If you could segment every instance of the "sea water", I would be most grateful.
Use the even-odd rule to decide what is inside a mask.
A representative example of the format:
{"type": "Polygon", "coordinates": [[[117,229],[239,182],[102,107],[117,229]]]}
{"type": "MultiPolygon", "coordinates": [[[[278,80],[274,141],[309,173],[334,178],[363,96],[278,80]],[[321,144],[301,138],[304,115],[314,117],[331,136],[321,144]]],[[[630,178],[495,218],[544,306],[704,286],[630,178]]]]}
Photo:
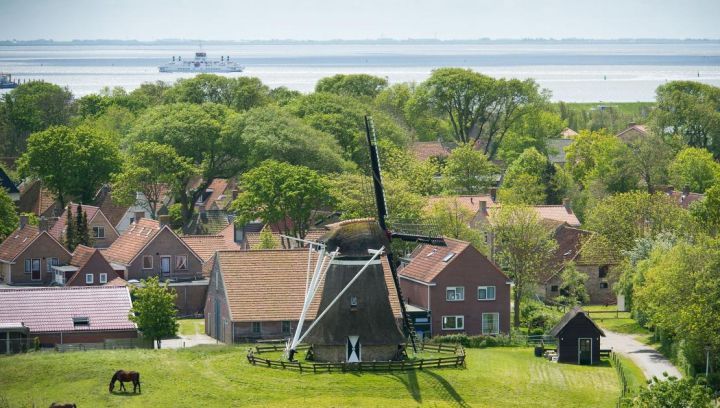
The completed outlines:
{"type": "MultiPolygon", "coordinates": [[[[693,80],[720,86],[720,42],[590,43],[487,42],[483,43],[379,43],[371,44],[327,43],[202,45],[210,60],[226,56],[246,67],[245,72],[222,75],[258,77],[270,87],[284,86],[304,92],[311,92],[320,78],[340,73],[366,73],[387,78],[390,83],[424,81],[435,68],[451,66],[469,68],[494,77],[527,79],[532,77],[543,87],[551,91],[553,100],[576,102],[612,101],[616,102],[653,101],[657,86],[672,80],[693,80]]],[[[0,46],[0,72],[7,72],[22,80],[42,80],[67,87],[78,97],[106,88],[122,87],[130,91],[145,82],[164,81],[171,82],[194,75],[185,73],[159,73],[158,66],[167,62],[175,55],[190,61],[199,47],[188,45],[140,45],[126,46],[55,45],[51,46],[0,46]]]]}

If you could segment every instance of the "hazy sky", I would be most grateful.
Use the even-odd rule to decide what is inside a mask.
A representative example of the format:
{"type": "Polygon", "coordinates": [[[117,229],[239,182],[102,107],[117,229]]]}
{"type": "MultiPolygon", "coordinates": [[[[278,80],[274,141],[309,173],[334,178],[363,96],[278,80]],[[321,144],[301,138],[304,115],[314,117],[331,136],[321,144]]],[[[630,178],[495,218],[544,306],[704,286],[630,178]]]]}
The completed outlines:
{"type": "Polygon", "coordinates": [[[303,39],[434,38],[445,39],[500,38],[573,38],[720,38],[720,0],[392,0],[364,0],[354,1],[332,0],[199,0],[0,0],[0,39],[133,39],[148,40],[166,38],[221,40],[266,39],[303,39]]]}

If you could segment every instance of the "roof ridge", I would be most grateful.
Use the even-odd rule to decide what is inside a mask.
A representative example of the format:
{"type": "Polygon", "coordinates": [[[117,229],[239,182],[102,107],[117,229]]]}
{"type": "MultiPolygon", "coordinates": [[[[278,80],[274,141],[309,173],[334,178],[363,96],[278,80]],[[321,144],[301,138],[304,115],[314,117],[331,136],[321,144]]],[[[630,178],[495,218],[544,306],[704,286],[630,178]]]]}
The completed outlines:
{"type": "Polygon", "coordinates": [[[52,287],[48,286],[38,287],[28,287],[6,288],[0,288],[0,292],[6,292],[29,291],[46,291],[69,290],[109,290],[107,289],[122,287],[120,286],[74,286],[52,287]]]}

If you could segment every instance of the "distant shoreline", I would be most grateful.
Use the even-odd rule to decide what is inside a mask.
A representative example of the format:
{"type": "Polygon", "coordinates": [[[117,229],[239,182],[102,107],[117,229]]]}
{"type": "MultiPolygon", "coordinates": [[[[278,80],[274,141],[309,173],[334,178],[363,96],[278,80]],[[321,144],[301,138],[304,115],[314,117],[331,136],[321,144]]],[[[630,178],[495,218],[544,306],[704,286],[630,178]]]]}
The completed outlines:
{"type": "Polygon", "coordinates": [[[285,45],[300,44],[309,45],[348,44],[378,45],[399,44],[405,45],[410,44],[543,44],[715,44],[720,45],[720,39],[653,39],[649,38],[633,39],[584,39],[580,38],[552,39],[541,38],[537,39],[497,39],[481,38],[476,39],[441,40],[437,39],[380,39],[346,40],[341,39],[331,40],[297,40],[283,39],[261,40],[201,40],[165,39],[149,41],[131,40],[119,40],[103,39],[58,41],[45,39],[27,40],[0,40],[0,46],[50,46],[85,45],[89,46],[108,45],[195,45],[199,44],[208,45],[285,45]]]}

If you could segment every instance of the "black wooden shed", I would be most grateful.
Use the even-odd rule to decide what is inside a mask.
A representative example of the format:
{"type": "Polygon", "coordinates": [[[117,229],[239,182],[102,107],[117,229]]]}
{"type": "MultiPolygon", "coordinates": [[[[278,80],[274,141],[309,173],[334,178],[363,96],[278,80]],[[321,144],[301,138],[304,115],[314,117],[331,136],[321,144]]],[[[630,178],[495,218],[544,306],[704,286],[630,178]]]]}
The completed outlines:
{"type": "Polygon", "coordinates": [[[558,352],[558,362],[584,364],[597,364],[600,360],[600,337],[605,337],[604,332],[584,313],[580,307],[576,307],[565,314],[559,322],[552,329],[550,334],[557,338],[558,352]]]}

